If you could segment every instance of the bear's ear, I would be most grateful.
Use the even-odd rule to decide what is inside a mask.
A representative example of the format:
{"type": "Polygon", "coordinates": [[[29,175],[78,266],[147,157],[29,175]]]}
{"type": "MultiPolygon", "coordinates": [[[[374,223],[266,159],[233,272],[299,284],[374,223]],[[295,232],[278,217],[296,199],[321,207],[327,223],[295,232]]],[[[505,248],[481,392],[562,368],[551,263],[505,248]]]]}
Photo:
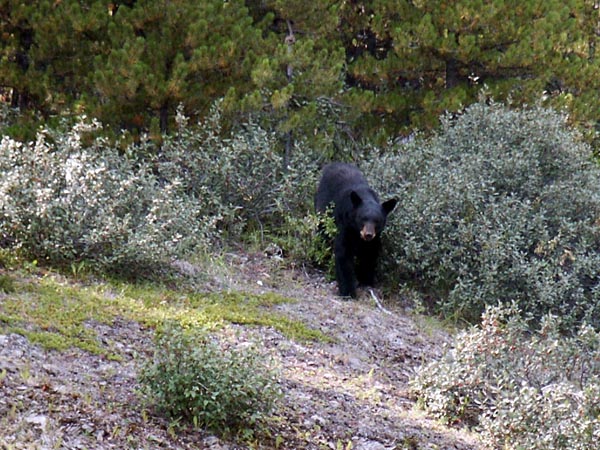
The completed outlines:
{"type": "Polygon", "coordinates": [[[382,207],[386,215],[390,213],[395,207],[397,203],[397,199],[393,198],[392,199],[385,201],[382,205],[382,207]]]}
{"type": "Polygon", "coordinates": [[[358,208],[362,203],[362,199],[361,198],[355,191],[351,191],[350,195],[352,203],[354,208],[358,208]]]}

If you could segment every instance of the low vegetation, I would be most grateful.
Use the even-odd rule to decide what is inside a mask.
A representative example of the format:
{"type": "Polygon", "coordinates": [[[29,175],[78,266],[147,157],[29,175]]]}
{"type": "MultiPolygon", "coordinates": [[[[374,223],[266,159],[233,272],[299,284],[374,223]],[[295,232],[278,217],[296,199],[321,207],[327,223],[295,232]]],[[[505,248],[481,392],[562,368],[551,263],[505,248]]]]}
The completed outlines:
{"type": "Polygon", "coordinates": [[[0,233],[4,245],[18,250],[27,257],[51,265],[73,267],[83,261],[91,269],[132,277],[155,277],[165,270],[171,260],[185,257],[222,244],[223,240],[240,240],[243,233],[280,226],[287,215],[309,213],[311,194],[316,172],[316,161],[306,152],[295,151],[294,156],[286,165],[275,149],[274,137],[255,124],[249,123],[231,140],[220,137],[219,110],[213,113],[200,128],[188,128],[185,117],[178,115],[179,133],[164,142],[160,148],[148,141],[138,146],[128,146],[123,153],[119,146],[93,134],[102,126],[94,121],[85,120],[67,129],[39,130],[36,142],[24,143],[4,137],[0,144],[0,170],[4,175],[0,181],[0,233]]]}
{"type": "Polygon", "coordinates": [[[172,420],[183,425],[190,423],[197,427],[223,435],[233,433],[254,435],[252,429],[258,427],[271,411],[280,394],[276,371],[265,363],[267,357],[254,348],[246,345],[228,346],[195,328],[187,328],[168,326],[159,333],[154,357],[143,365],[140,375],[142,389],[149,403],[172,420]]]}
{"type": "Polygon", "coordinates": [[[204,329],[215,329],[226,322],[253,326],[269,326],[298,341],[329,340],[325,335],[283,315],[268,311],[266,307],[294,301],[274,294],[258,294],[238,292],[189,293],[158,286],[129,286],[118,283],[111,285],[101,284],[83,287],[76,285],[72,286],[61,277],[47,276],[36,282],[12,280],[6,283],[10,288],[10,295],[5,295],[0,304],[0,325],[4,332],[15,332],[25,335],[32,341],[48,349],[64,350],[70,347],[76,347],[112,358],[118,358],[118,354],[113,353],[99,342],[92,327],[87,326],[92,322],[110,323],[118,318],[133,320],[154,328],[160,328],[165,323],[177,323],[181,326],[204,329]]]}
{"type": "Polygon", "coordinates": [[[544,316],[540,328],[533,332],[521,312],[514,307],[491,307],[486,310],[480,327],[459,333],[453,349],[448,349],[442,359],[424,366],[412,382],[412,389],[422,405],[434,416],[454,423],[461,422],[476,427],[481,433],[488,449],[588,449],[596,447],[600,433],[600,334],[588,325],[583,325],[570,337],[561,336],[562,319],[551,315],[544,316]]]}
{"type": "Polygon", "coordinates": [[[514,111],[505,106],[481,102],[468,108],[459,116],[443,117],[441,130],[430,138],[417,138],[368,163],[368,170],[379,192],[395,194],[401,200],[385,231],[387,240],[385,270],[394,286],[409,284],[434,301],[436,311],[455,319],[476,323],[487,305],[516,302],[523,312],[538,319],[549,313],[562,317],[564,330],[572,330],[584,322],[600,328],[600,228],[597,221],[600,216],[600,171],[590,146],[582,142],[578,134],[567,126],[565,116],[539,107],[514,111]]]}
{"type": "MultiPolygon", "coordinates": [[[[93,325],[126,319],[160,331],[155,358],[142,371],[148,401],[172,420],[235,434],[249,428],[267,412],[275,398],[275,381],[260,353],[240,353],[201,330],[215,330],[225,323],[270,327],[296,341],[329,341],[326,336],[277,310],[291,300],[276,294],[203,288],[203,261],[188,272],[185,265],[206,254],[214,261],[222,250],[241,245],[252,246],[294,264],[327,264],[328,250],[316,233],[320,223],[325,237],[332,232],[330,222],[313,214],[311,205],[321,159],[313,149],[295,144],[282,156],[276,136],[250,120],[231,134],[222,129],[218,106],[199,127],[189,125],[181,110],[177,116],[178,131],[158,144],[144,139],[133,146],[99,137],[100,123],[83,119],[73,126],[39,130],[36,141],[25,143],[4,136],[0,144],[0,331],[20,333],[46,349],[63,350],[74,347],[117,361],[121,355],[101,343],[93,325]],[[169,355],[177,350],[187,363],[178,369],[169,355]],[[216,367],[231,367],[219,380],[213,375],[216,367]],[[255,367],[256,380],[239,368],[255,367]],[[96,284],[93,277],[113,280],[96,284]]],[[[443,117],[441,129],[431,137],[416,136],[401,144],[373,150],[361,165],[382,197],[395,196],[401,199],[385,230],[382,289],[396,300],[409,289],[417,292],[422,305],[446,318],[477,323],[484,312],[482,326],[464,332],[444,359],[424,367],[413,383],[415,397],[436,417],[477,426],[490,448],[539,448],[588,448],[598,437],[598,329],[600,325],[600,183],[600,172],[592,151],[556,112],[537,107],[518,110],[482,101],[453,116],[443,117]],[[511,305],[510,313],[496,305],[511,305]]]]}

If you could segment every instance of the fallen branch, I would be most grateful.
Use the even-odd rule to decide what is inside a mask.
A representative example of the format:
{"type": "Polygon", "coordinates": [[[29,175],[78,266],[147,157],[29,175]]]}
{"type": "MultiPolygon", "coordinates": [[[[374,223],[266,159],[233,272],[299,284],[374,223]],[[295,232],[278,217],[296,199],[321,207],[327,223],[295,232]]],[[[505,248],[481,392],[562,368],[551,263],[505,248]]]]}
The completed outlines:
{"type": "Polygon", "coordinates": [[[369,291],[378,308],[386,314],[391,315],[392,313],[384,307],[383,306],[378,298],[375,294],[373,290],[374,289],[369,289],[369,291]]]}

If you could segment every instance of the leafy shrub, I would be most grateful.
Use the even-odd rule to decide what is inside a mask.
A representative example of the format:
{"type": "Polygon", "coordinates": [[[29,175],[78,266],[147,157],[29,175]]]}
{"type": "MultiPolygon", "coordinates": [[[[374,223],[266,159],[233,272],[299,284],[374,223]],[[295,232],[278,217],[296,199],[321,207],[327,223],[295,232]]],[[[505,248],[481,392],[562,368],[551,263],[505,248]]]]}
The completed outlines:
{"type": "Polygon", "coordinates": [[[150,401],[159,411],[175,421],[181,421],[219,433],[234,433],[256,425],[269,413],[279,396],[279,392],[274,371],[265,364],[264,357],[251,347],[231,348],[218,343],[207,335],[173,327],[165,329],[159,336],[153,360],[146,363],[141,372],[140,379],[144,392],[150,401]]]}
{"type": "Polygon", "coordinates": [[[428,139],[416,138],[400,146],[396,152],[371,161],[366,170],[378,190],[396,195],[400,201],[390,220],[386,234],[388,252],[383,261],[396,282],[411,281],[440,300],[438,305],[442,312],[475,321],[479,318],[486,305],[516,301],[521,308],[539,318],[549,311],[565,318],[564,327],[585,320],[600,327],[600,234],[598,224],[600,213],[600,170],[593,161],[591,148],[580,141],[577,134],[566,126],[564,116],[540,107],[515,111],[496,104],[477,103],[471,106],[458,118],[444,117],[440,132],[428,139]]]}
{"type": "Polygon", "coordinates": [[[302,216],[288,214],[283,217],[283,224],[274,229],[269,237],[270,246],[265,250],[269,253],[284,255],[294,262],[309,263],[310,265],[325,271],[328,276],[333,279],[335,270],[333,254],[333,241],[337,231],[334,219],[331,214],[310,212],[302,216]]]}
{"type": "Polygon", "coordinates": [[[182,113],[178,114],[179,130],[176,136],[166,137],[159,149],[149,139],[130,146],[123,151],[106,139],[94,137],[101,125],[96,122],[83,120],[69,129],[41,129],[35,142],[26,144],[4,137],[0,145],[0,169],[4,175],[0,183],[0,246],[19,248],[31,257],[53,264],[68,265],[85,259],[101,269],[124,274],[143,274],[161,267],[170,260],[183,257],[193,251],[219,243],[221,238],[238,239],[249,227],[273,229],[284,224],[291,217],[303,217],[310,210],[316,174],[316,162],[310,152],[296,148],[290,161],[285,165],[273,136],[255,124],[249,123],[230,137],[225,137],[220,127],[219,109],[215,108],[212,115],[199,127],[190,127],[182,113]]]}
{"type": "Polygon", "coordinates": [[[582,325],[572,337],[564,337],[560,332],[562,320],[554,316],[545,316],[538,330],[532,333],[528,322],[523,319],[519,311],[514,306],[509,308],[489,307],[484,314],[480,328],[464,332],[457,337],[454,349],[447,350],[443,358],[424,367],[411,382],[412,389],[422,405],[438,418],[477,424],[488,448],[525,449],[586,449],[595,448],[600,437],[600,334],[587,325],[582,325]]]}
{"type": "Polygon", "coordinates": [[[238,128],[230,137],[223,137],[220,109],[218,103],[207,118],[198,128],[189,126],[181,111],[177,113],[178,133],[166,139],[156,159],[157,170],[161,178],[170,181],[180,180],[188,194],[192,195],[201,205],[202,210],[208,215],[219,218],[218,226],[233,240],[252,227],[281,227],[287,215],[304,216],[311,208],[317,171],[317,159],[313,153],[297,144],[289,161],[284,161],[276,136],[251,121],[238,128]]]}
{"type": "Polygon", "coordinates": [[[316,212],[317,224],[316,228],[318,231],[318,236],[312,241],[312,245],[308,247],[309,251],[308,256],[310,260],[315,262],[318,266],[325,267],[331,277],[335,277],[335,260],[333,251],[335,238],[338,234],[338,230],[333,213],[333,206],[328,206],[324,213],[316,212]]]}
{"type": "Polygon", "coordinates": [[[122,154],[102,139],[96,139],[88,146],[82,145],[82,136],[100,127],[97,122],[81,121],[68,131],[40,130],[35,142],[26,144],[4,137],[0,144],[0,171],[4,175],[0,181],[0,239],[4,245],[17,247],[31,256],[55,264],[65,264],[80,260],[87,260],[104,269],[119,273],[141,274],[150,269],[155,269],[171,258],[184,253],[204,243],[212,229],[212,218],[204,216],[191,198],[182,194],[181,182],[174,180],[160,183],[150,167],[129,156],[122,154]]]}

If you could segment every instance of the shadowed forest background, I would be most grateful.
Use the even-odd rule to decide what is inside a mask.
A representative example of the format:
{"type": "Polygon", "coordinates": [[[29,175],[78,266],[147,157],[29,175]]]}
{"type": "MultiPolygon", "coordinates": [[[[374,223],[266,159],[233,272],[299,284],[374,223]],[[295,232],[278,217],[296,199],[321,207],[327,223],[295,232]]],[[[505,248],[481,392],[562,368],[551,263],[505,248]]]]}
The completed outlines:
{"type": "Polygon", "coordinates": [[[193,120],[205,117],[216,99],[222,99],[228,129],[252,116],[285,140],[303,138],[316,142],[325,156],[354,151],[365,141],[380,142],[436,127],[441,113],[459,111],[476,100],[483,87],[489,97],[516,105],[539,103],[569,112],[569,122],[581,128],[589,139],[594,140],[600,108],[597,46],[600,24],[598,3],[590,0],[548,1],[407,1],[403,0],[345,1],[214,0],[81,1],[62,0],[27,2],[4,0],[0,3],[0,86],[5,102],[20,109],[22,116],[10,133],[29,137],[38,124],[66,114],[88,114],[116,130],[126,129],[135,137],[147,131],[155,137],[173,130],[175,111],[179,103],[193,120]]]}

